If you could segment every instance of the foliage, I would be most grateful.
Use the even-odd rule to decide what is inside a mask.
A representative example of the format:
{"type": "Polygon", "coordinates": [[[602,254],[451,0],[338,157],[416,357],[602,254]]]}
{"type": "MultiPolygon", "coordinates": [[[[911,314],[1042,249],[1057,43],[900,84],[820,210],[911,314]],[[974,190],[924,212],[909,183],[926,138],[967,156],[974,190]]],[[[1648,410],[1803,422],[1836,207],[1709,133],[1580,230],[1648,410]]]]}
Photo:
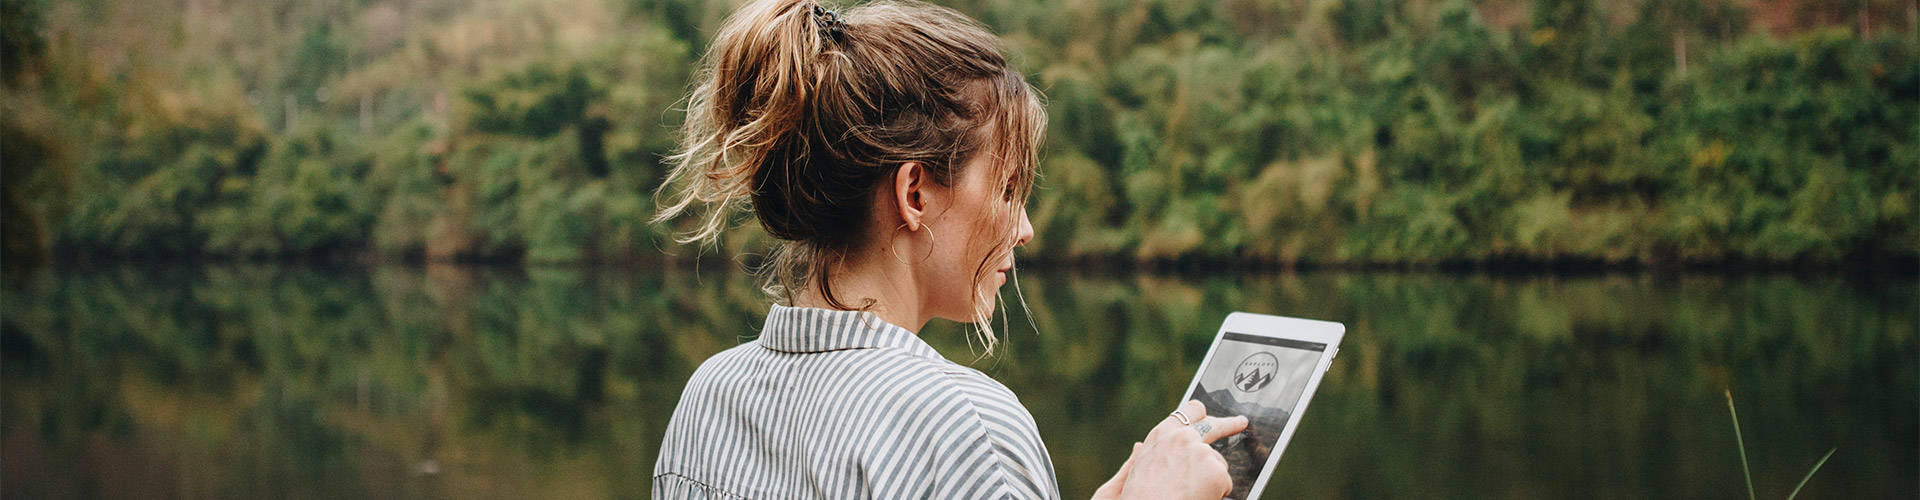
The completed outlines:
{"type": "MultiPolygon", "coordinates": [[[[45,103],[47,97],[42,81],[47,72],[47,42],[37,28],[43,6],[35,0],[0,0],[0,87],[4,92],[0,99],[0,156],[6,165],[0,171],[0,226],[5,230],[0,236],[0,262],[33,264],[46,260],[51,233],[46,220],[50,216],[47,198],[64,198],[73,176],[67,144],[57,136],[61,130],[41,124],[52,121],[53,111],[45,103]]],[[[22,266],[10,265],[5,269],[11,277],[22,266]]]]}
{"type": "MultiPolygon", "coordinates": [[[[1914,257],[1920,245],[1920,44],[1897,1],[1763,4],[1730,0],[1613,3],[1582,0],[1389,2],[1380,0],[1171,2],[1152,0],[1103,2],[956,0],[953,5],[1003,33],[1029,77],[1048,94],[1051,120],[1041,186],[1029,205],[1039,236],[1027,250],[1048,260],[1203,260],[1369,264],[1535,261],[1637,263],[1742,261],[1820,263],[1914,257]],[[1780,27],[1778,11],[1814,20],[1780,27]]],[[[135,3],[6,1],[7,17],[7,260],[53,248],[63,255],[377,256],[569,262],[687,255],[647,221],[694,62],[731,3],[705,0],[572,0],[475,5],[449,0],[322,3],[209,1],[184,9],[135,3]]],[[[728,245],[749,250],[760,237],[743,229],[728,245]]]]}

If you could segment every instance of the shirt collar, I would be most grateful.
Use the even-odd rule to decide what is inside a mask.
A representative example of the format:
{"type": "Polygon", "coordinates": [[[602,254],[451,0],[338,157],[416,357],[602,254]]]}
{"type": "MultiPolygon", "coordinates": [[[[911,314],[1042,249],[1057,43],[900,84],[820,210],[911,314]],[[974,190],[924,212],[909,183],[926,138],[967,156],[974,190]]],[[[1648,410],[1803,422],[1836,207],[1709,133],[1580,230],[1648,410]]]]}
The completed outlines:
{"type": "Polygon", "coordinates": [[[769,311],[758,342],[761,346],[774,351],[806,353],[853,349],[882,348],[898,348],[920,356],[937,359],[945,359],[913,332],[885,322],[873,314],[863,311],[848,311],[801,307],[790,307],[774,304],[769,311]]]}

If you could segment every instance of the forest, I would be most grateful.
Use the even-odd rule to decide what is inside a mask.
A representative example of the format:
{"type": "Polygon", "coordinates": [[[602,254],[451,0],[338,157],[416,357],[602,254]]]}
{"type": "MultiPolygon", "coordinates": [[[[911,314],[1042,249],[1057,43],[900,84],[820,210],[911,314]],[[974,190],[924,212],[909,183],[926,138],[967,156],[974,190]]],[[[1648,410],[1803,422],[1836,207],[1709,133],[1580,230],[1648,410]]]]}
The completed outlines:
{"type": "MultiPolygon", "coordinates": [[[[1920,244],[1920,46],[1914,2],[1887,0],[1485,0],[956,0],[942,2],[982,21],[1005,39],[1017,64],[1046,95],[1050,120],[1039,185],[1028,206],[1038,237],[1022,254],[1039,261],[1420,267],[1457,264],[1740,265],[1822,266],[1914,261],[1920,244]]],[[[717,26],[737,0],[174,0],[0,0],[5,265],[11,270],[48,261],[122,259],[320,259],[558,263],[672,261],[762,249],[766,239],[745,221],[715,250],[676,245],[671,224],[648,224],[693,70],[717,26]]]]}

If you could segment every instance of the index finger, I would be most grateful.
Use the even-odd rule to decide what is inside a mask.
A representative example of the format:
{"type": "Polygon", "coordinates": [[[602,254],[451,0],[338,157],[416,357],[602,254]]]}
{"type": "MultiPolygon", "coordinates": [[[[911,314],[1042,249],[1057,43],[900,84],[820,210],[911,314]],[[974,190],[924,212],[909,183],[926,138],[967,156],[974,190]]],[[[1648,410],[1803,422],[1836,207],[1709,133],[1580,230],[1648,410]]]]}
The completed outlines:
{"type": "Polygon", "coordinates": [[[1219,417],[1207,418],[1194,424],[1192,428],[1201,435],[1201,442],[1210,444],[1221,438],[1242,432],[1248,427],[1249,421],[1245,416],[1234,416],[1232,417],[1219,417]]]}

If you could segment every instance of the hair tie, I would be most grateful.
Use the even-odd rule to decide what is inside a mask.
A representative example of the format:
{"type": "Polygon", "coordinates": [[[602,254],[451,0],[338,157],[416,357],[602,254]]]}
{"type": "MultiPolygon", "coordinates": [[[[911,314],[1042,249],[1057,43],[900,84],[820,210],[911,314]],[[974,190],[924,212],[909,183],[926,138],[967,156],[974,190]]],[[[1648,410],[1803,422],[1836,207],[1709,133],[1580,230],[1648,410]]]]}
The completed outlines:
{"type": "Polygon", "coordinates": [[[844,32],[845,22],[833,11],[816,4],[812,8],[815,23],[818,27],[822,37],[839,40],[844,32]]]}

